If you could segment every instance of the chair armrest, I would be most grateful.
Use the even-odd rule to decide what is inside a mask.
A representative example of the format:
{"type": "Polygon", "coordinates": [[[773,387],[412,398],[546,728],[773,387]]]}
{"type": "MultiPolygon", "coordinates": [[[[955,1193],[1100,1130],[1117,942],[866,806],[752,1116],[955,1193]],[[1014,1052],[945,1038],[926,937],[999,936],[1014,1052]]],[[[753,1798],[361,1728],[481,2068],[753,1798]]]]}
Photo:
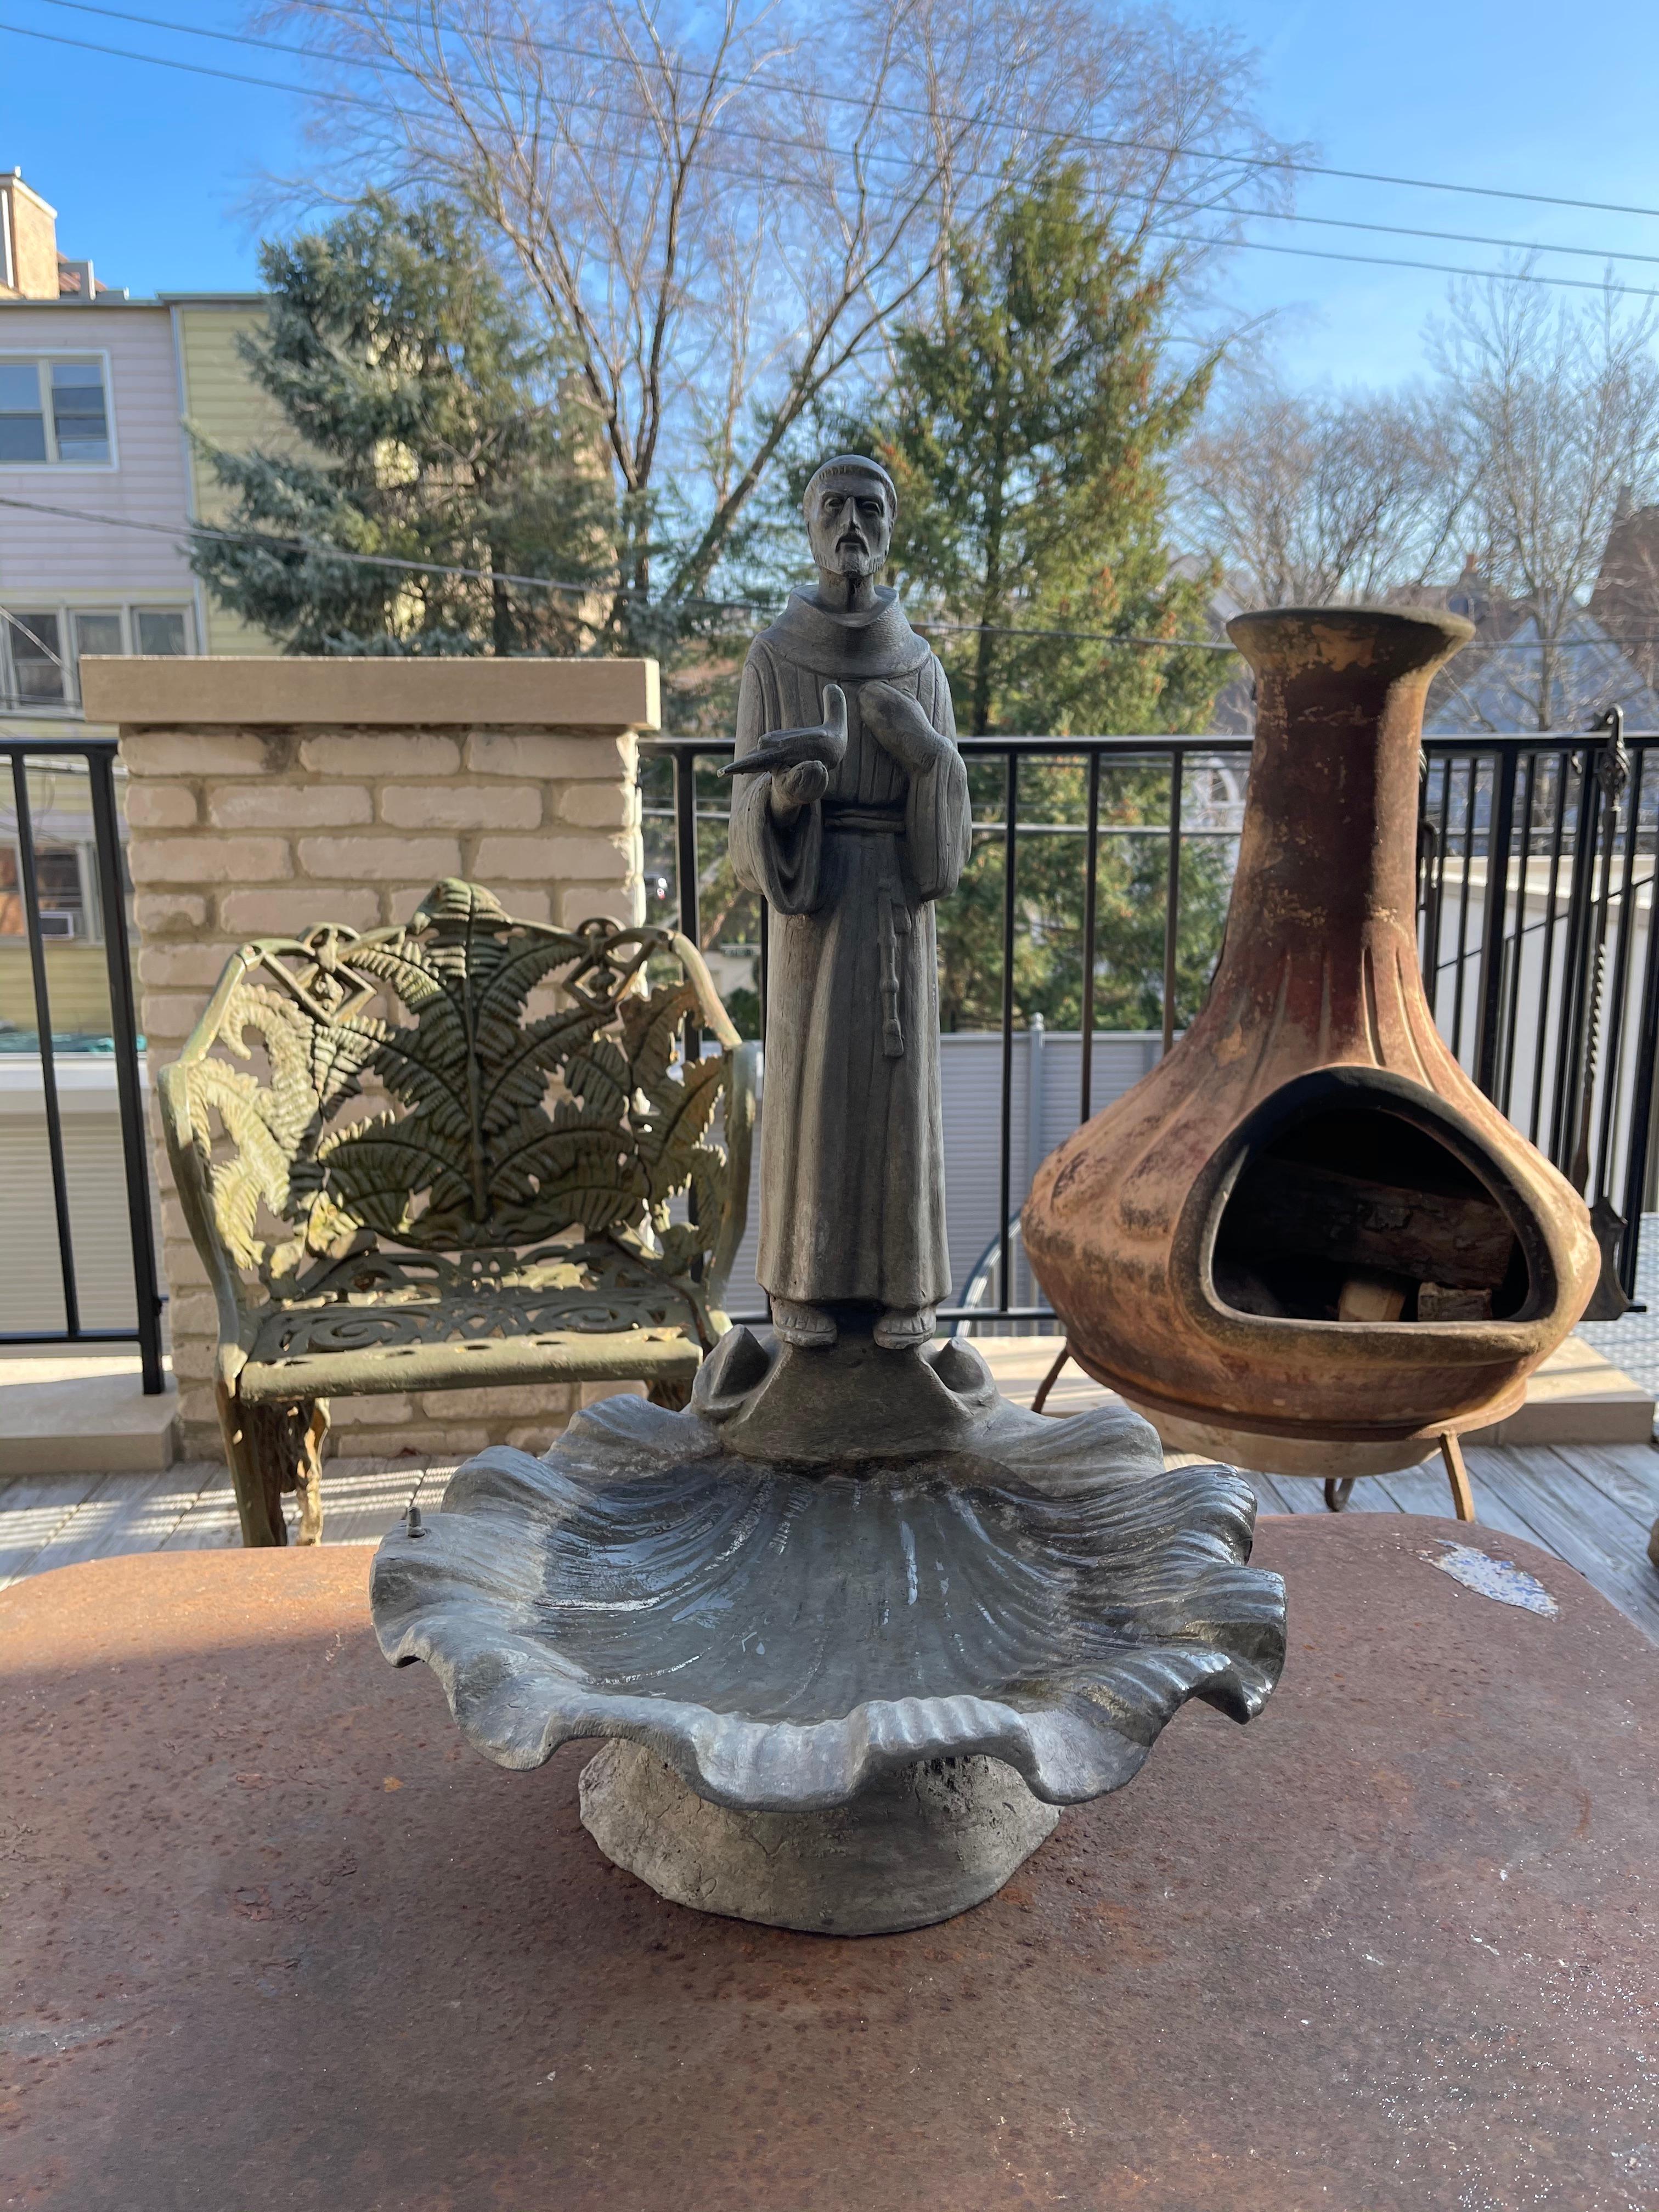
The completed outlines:
{"type": "Polygon", "coordinates": [[[219,1232],[201,1153],[198,1147],[188,1085],[188,1066],[182,1061],[161,1069],[157,1079],[161,1117],[169,1160],[185,1221],[215,1295],[221,1343],[240,1344],[243,1332],[240,1278],[234,1261],[219,1232]]]}
{"type": "Polygon", "coordinates": [[[702,1026],[710,1030],[729,1054],[739,1048],[739,1035],[720,998],[703,955],[689,939],[677,931],[672,934],[672,946],[698,1000],[702,1026]]]}
{"type": "Polygon", "coordinates": [[[222,1345],[241,1345],[244,1317],[239,1269],[219,1231],[204,1162],[205,1139],[198,1146],[189,1083],[189,1067],[205,1058],[216,1041],[228,1000],[252,964],[246,947],[228,960],[211,998],[176,1061],[159,1070],[156,1084],[164,1139],[185,1221],[215,1295],[222,1345]]]}
{"type": "Polygon", "coordinates": [[[705,1286],[711,1304],[722,1304],[732,1266],[746,1229],[753,1131],[763,1048],[753,1041],[739,1043],[726,1054],[725,1132],[727,1160],[724,1200],[717,1236],[705,1286]]]}

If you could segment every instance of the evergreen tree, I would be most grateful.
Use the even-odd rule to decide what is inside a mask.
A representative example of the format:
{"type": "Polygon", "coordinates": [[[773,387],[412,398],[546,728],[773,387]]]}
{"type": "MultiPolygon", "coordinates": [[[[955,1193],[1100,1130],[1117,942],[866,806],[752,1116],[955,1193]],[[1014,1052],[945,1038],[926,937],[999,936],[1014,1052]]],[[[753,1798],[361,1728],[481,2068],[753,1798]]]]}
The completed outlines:
{"type": "Polygon", "coordinates": [[[1088,207],[1081,168],[1060,167],[1011,200],[984,244],[965,242],[951,258],[946,300],[938,319],[897,332],[892,381],[865,424],[868,444],[894,475],[902,502],[892,563],[908,599],[932,617],[964,732],[1091,733],[1201,727],[1214,696],[1213,655],[1131,645],[1135,639],[1204,637],[1205,584],[1173,574],[1165,532],[1168,459],[1201,408],[1212,363],[1173,372],[1166,362],[1171,270],[1147,270],[1088,207]]]}
{"type": "Polygon", "coordinates": [[[236,495],[220,536],[199,529],[192,539],[191,562],[222,604],[300,653],[562,653],[591,648],[611,568],[609,483],[585,416],[560,395],[559,362],[528,333],[459,212],[441,204],[401,209],[377,196],[319,232],[262,248],[262,266],[271,295],[265,327],[240,343],[253,380],[279,404],[300,444],[296,453],[208,452],[220,483],[236,495]],[[596,585],[596,599],[513,581],[518,576],[596,585]]]}
{"type": "MultiPolygon", "coordinates": [[[[890,382],[862,420],[838,425],[846,441],[878,458],[895,477],[902,504],[892,556],[895,578],[945,666],[963,732],[1048,735],[1199,732],[1206,726],[1226,659],[1201,647],[1209,580],[1176,574],[1165,534],[1168,460],[1201,407],[1212,363],[1173,371],[1167,362],[1171,270],[1146,269],[1089,207],[1081,169],[1061,166],[1009,201],[989,237],[954,254],[940,313],[896,333],[890,382]]],[[[1113,763],[1102,774],[1096,1021],[1104,1027],[1157,1027],[1161,1011],[1169,783],[1162,766],[1113,763]]],[[[1048,827],[1019,842],[1014,989],[1018,1018],[1076,1028],[1081,1018],[1084,835],[1087,778],[1082,765],[1027,763],[1020,768],[1019,819],[1048,827]]],[[[978,835],[959,890],[939,908],[942,1019],[947,1028],[988,1028],[1000,1018],[1004,848],[996,832],[978,835]]],[[[1179,1019],[1195,1010],[1218,945],[1229,868],[1224,842],[1190,843],[1183,853],[1176,966],[1179,1019]]],[[[1001,822],[1005,769],[988,763],[970,771],[975,821],[1001,822]]]]}

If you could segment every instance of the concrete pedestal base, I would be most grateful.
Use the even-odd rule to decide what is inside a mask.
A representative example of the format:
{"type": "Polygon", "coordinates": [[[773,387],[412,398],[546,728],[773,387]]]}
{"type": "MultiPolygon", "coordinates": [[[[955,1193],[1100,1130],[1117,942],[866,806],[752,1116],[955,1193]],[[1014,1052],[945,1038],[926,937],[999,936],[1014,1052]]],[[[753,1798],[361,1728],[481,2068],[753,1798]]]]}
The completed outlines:
{"type": "Polygon", "coordinates": [[[945,1920],[989,1899],[1055,1829],[1060,1812],[1035,1797],[1009,1766],[985,1756],[941,1759],[888,1772],[850,1801],[821,1811],[782,1814],[732,1810],[707,1802],[644,1745],[613,1740],[582,1770],[580,1783],[581,1822],[605,1855],[672,1902],[729,1917],[838,1936],[896,1933],[945,1920]]]}

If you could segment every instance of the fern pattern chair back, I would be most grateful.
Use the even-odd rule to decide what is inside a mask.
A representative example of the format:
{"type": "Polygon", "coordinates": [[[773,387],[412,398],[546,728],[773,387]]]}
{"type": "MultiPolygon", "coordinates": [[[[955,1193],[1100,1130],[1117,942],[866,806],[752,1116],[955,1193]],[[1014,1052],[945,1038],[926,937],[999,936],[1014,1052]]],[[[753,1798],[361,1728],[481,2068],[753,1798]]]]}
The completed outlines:
{"type": "MultiPolygon", "coordinates": [[[[234,955],[179,1060],[160,1076],[163,1121],[186,1217],[214,1286],[220,1316],[220,1403],[234,1469],[252,1405],[279,1403],[317,1429],[314,1367],[335,1394],[489,1380],[474,1356],[494,1340],[678,1330],[692,1363],[727,1326],[720,1305],[745,1219],[756,1047],[742,1047],[696,949],[676,932],[593,921],[574,932],[514,921],[483,887],[452,879],[438,884],[408,924],[362,933],[329,924],[300,938],[255,939],[234,955]],[[676,1047],[688,1021],[715,1035],[722,1054],[687,1062],[676,1047]],[[713,1127],[724,1101],[724,1143],[713,1127]]],[[[321,1431],[291,1484],[286,1461],[307,1454],[287,1431],[273,1448],[281,1487],[313,1486],[321,1431]]],[[[588,1360],[613,1361],[623,1355],[592,1342],[588,1360]]],[[[574,1353],[556,1371],[585,1372],[574,1353]]]]}

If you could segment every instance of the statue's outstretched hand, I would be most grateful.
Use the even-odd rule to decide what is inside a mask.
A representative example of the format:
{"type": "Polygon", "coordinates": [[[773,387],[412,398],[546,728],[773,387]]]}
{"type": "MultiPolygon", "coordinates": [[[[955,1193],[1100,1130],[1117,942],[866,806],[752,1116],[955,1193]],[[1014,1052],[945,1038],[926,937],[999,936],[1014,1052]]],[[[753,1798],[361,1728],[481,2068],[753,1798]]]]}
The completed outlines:
{"type": "Polygon", "coordinates": [[[848,726],[845,695],[838,685],[827,684],[823,695],[824,718],[821,725],[771,732],[750,751],[723,767],[719,773],[729,776],[769,772],[773,778],[769,801],[774,813],[785,820],[825,795],[831,773],[842,761],[848,746],[848,726]]]}
{"type": "Polygon", "coordinates": [[[889,755],[909,775],[923,774],[936,763],[948,745],[915,698],[887,682],[871,682],[863,685],[860,696],[860,713],[866,726],[889,755]]]}
{"type": "Polygon", "coordinates": [[[774,771],[770,799],[773,812],[786,820],[823,798],[828,791],[829,770],[821,762],[808,759],[790,769],[774,771]]]}

